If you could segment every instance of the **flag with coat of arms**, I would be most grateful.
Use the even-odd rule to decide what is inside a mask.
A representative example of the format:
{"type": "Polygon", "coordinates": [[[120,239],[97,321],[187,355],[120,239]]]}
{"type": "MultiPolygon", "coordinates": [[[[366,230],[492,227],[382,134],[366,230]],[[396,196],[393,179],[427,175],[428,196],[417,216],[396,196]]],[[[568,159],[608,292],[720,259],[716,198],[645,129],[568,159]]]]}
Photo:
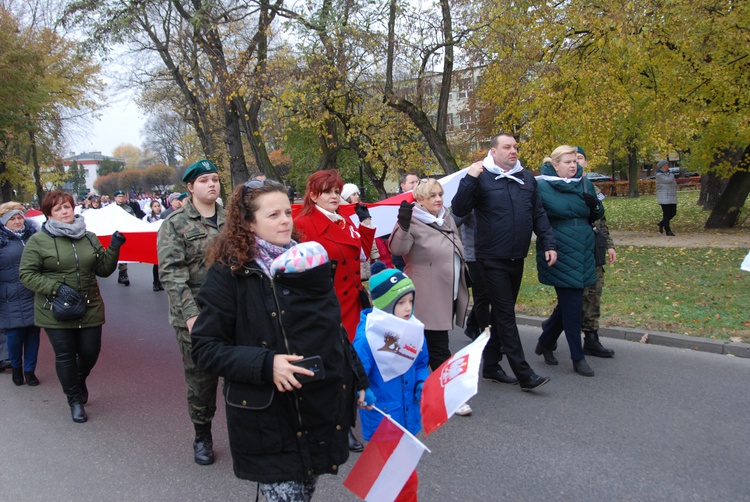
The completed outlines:
{"type": "Polygon", "coordinates": [[[485,330],[476,340],[459,351],[446,361],[424,381],[421,408],[423,428],[426,436],[438,429],[465,403],[478,392],[479,370],[483,351],[489,339],[489,330],[485,330]]]}

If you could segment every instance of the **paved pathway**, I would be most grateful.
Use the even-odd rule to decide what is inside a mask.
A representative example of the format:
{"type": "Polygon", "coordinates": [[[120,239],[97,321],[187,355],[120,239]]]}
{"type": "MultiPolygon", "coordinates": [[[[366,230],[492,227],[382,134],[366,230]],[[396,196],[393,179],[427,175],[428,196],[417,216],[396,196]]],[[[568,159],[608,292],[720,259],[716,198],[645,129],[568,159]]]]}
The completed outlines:
{"type": "MultiPolygon", "coordinates": [[[[574,374],[563,341],[557,355],[562,364],[547,368],[532,351],[540,329],[522,326],[521,333],[530,364],[538,373],[551,375],[553,382],[534,393],[521,393],[518,387],[481,382],[478,395],[471,401],[473,417],[455,417],[424,441],[431,449],[419,466],[421,501],[523,501],[696,500],[729,501],[750,500],[750,438],[748,434],[750,359],[609,339],[606,344],[618,352],[612,360],[589,359],[597,377],[587,378],[574,374]]],[[[38,374],[43,384],[35,388],[13,386],[9,373],[0,374],[0,500],[39,501],[246,501],[255,499],[255,485],[233,477],[222,406],[214,424],[218,462],[206,468],[192,463],[192,432],[184,400],[185,386],[173,333],[166,320],[166,294],[150,291],[150,265],[131,265],[131,287],[117,286],[115,276],[101,281],[108,312],[101,358],[90,379],[89,423],[73,423],[55,375],[49,342],[43,341],[38,374]]],[[[322,477],[315,501],[356,501],[341,483],[356,458],[355,454],[339,475],[322,477]]],[[[452,334],[453,351],[469,342],[457,329],[452,334]]]]}

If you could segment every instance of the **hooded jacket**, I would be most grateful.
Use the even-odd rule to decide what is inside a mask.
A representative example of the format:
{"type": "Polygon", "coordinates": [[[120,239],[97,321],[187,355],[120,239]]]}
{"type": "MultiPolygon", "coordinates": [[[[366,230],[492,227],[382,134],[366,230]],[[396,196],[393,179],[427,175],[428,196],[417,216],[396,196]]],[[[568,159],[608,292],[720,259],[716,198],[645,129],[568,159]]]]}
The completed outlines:
{"type": "Polygon", "coordinates": [[[41,231],[33,235],[28,241],[24,250],[20,265],[20,281],[29,289],[35,291],[35,325],[43,328],[64,329],[93,327],[102,325],[105,321],[104,303],[99,290],[96,276],[107,277],[113,273],[117,266],[120,251],[112,248],[105,250],[94,233],[88,231],[79,239],[52,236],[43,225],[41,231]],[[74,289],[87,299],[87,307],[83,318],[78,320],[58,321],[52,313],[52,302],[61,283],[74,289]]]}
{"type": "MultiPolygon", "coordinates": [[[[592,211],[585,202],[583,196],[585,183],[587,193],[595,196],[595,189],[592,182],[582,176],[582,169],[579,164],[575,177],[581,181],[548,180],[540,179],[538,183],[543,205],[557,242],[557,262],[551,267],[546,264],[544,247],[537,241],[537,262],[538,278],[541,283],[557,287],[581,289],[596,282],[595,263],[595,242],[591,221],[601,218],[605,212],[600,200],[596,209],[592,211]]],[[[556,177],[558,176],[551,164],[545,163],[542,167],[542,175],[556,177]]]]}
{"type": "Polygon", "coordinates": [[[26,243],[37,230],[27,219],[24,223],[23,235],[19,237],[4,226],[0,224],[0,329],[5,329],[25,327],[34,325],[34,292],[25,287],[19,280],[19,269],[22,255],[26,243]]]}

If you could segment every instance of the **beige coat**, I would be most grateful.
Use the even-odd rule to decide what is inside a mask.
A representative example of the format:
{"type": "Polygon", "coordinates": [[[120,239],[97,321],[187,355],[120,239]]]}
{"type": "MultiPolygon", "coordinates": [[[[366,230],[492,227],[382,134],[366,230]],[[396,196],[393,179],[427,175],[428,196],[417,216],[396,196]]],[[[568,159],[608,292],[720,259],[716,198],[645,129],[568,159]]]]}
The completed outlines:
{"type": "Polygon", "coordinates": [[[440,331],[454,329],[454,315],[457,326],[464,326],[468,302],[468,291],[464,272],[464,250],[456,224],[452,217],[447,213],[443,227],[433,224],[428,225],[412,217],[409,231],[405,233],[397,223],[393,230],[389,242],[389,248],[392,254],[402,256],[406,264],[404,272],[415,283],[416,295],[414,315],[424,323],[426,330],[440,331]],[[460,256],[459,279],[457,300],[453,299],[455,275],[454,252],[460,256]]]}

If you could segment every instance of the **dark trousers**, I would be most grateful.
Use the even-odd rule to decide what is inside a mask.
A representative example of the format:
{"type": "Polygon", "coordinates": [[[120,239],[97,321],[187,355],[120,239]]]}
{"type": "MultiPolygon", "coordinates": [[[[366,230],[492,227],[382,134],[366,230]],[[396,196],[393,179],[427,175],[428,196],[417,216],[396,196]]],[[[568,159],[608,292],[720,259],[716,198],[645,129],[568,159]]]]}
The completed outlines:
{"type": "Polygon", "coordinates": [[[449,336],[448,331],[443,331],[425,330],[424,333],[429,356],[429,365],[434,372],[441,364],[451,357],[451,353],[449,347],[449,336]]]}
{"type": "Polygon", "coordinates": [[[539,344],[548,349],[552,349],[560,335],[564,330],[569,347],[572,361],[584,360],[581,338],[582,304],[583,289],[555,287],[558,303],[549,318],[542,324],[543,330],[538,340],[539,344]]]}
{"type": "Polygon", "coordinates": [[[159,278],[158,265],[153,265],[152,273],[153,277],[153,286],[157,286],[155,287],[161,286],[161,283],[159,278]]]}
{"type": "Polygon", "coordinates": [[[665,230],[671,231],[670,224],[671,219],[675,217],[677,210],[677,204],[660,204],[662,209],[663,216],[659,224],[660,225],[664,226],[665,230]]]}
{"type": "Polygon", "coordinates": [[[8,353],[12,368],[22,368],[26,372],[34,372],[36,368],[38,354],[40,343],[40,328],[33,326],[7,329],[6,333],[8,353]]]}
{"type": "Polygon", "coordinates": [[[524,260],[479,259],[478,261],[485,284],[488,285],[486,292],[490,300],[492,324],[497,328],[491,330],[490,338],[483,354],[484,368],[488,369],[499,364],[504,351],[514,375],[522,382],[527,381],[535,374],[526,361],[516,323],[515,306],[523,275],[524,260]]]}
{"type": "Polygon", "coordinates": [[[486,286],[479,266],[476,261],[467,262],[468,273],[471,284],[473,301],[473,306],[468,316],[466,328],[466,333],[475,333],[480,332],[490,324],[490,300],[486,293],[486,286]]]}
{"type": "Polygon", "coordinates": [[[45,329],[55,354],[55,363],[56,371],[64,392],[70,405],[81,400],[82,389],[80,384],[85,382],[96,363],[101,349],[101,342],[102,326],[88,328],[70,329],[45,329]]]}

